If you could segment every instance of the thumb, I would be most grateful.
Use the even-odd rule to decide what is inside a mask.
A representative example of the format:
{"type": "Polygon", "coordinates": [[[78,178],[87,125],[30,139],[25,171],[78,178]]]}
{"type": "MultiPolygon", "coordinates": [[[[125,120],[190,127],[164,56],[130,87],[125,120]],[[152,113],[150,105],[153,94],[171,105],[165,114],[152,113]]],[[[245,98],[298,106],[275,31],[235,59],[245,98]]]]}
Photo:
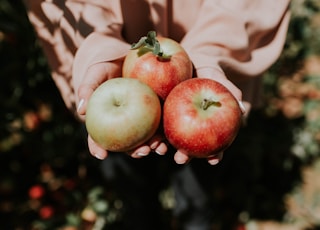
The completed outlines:
{"type": "Polygon", "coordinates": [[[235,98],[238,102],[240,108],[245,118],[248,114],[249,109],[250,111],[250,104],[242,101],[242,94],[241,90],[226,77],[222,70],[213,68],[202,68],[198,70],[197,71],[197,77],[200,78],[206,78],[214,80],[218,82],[227,88],[235,98]]]}
{"type": "Polygon", "coordinates": [[[103,62],[92,65],[88,68],[82,81],[79,86],[77,90],[78,94],[77,95],[77,100],[78,104],[77,105],[77,111],[81,118],[84,114],[85,116],[88,101],[92,94],[95,90],[97,88],[104,82],[109,79],[122,76],[121,75],[121,62],[119,61],[116,61],[112,62],[103,62]]]}
{"type": "Polygon", "coordinates": [[[232,83],[227,77],[222,70],[213,68],[202,68],[197,70],[197,77],[200,78],[208,78],[214,80],[218,82],[227,88],[239,102],[240,101],[242,100],[242,94],[241,90],[232,83]]]}

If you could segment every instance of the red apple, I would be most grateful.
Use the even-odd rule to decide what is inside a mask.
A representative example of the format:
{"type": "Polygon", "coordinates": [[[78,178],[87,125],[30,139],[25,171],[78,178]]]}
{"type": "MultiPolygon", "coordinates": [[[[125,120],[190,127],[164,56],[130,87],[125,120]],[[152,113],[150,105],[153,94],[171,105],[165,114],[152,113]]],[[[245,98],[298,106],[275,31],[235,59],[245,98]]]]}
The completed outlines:
{"type": "Polygon", "coordinates": [[[135,78],[139,79],[151,87],[156,92],[158,96],[164,100],[172,89],[181,82],[192,77],[192,63],[183,47],[175,41],[169,38],[162,37],[156,38],[156,33],[152,31],[145,37],[141,38],[139,42],[133,45],[132,48],[127,55],[124,61],[123,68],[123,76],[126,77],[135,78]]]}
{"type": "Polygon", "coordinates": [[[96,89],[90,98],[88,102],[86,114],[86,126],[88,132],[94,141],[106,150],[117,152],[124,152],[132,150],[145,142],[153,136],[159,126],[161,115],[161,107],[159,98],[153,90],[147,85],[137,79],[125,78],[115,78],[105,82],[96,89]]]}
{"type": "Polygon", "coordinates": [[[192,78],[181,83],[172,90],[165,101],[163,111],[163,122],[165,135],[169,142],[176,148],[185,152],[191,157],[205,158],[218,153],[226,149],[234,140],[241,124],[241,119],[242,113],[240,108],[238,102],[228,89],[221,84],[213,80],[209,79],[192,78]]]}

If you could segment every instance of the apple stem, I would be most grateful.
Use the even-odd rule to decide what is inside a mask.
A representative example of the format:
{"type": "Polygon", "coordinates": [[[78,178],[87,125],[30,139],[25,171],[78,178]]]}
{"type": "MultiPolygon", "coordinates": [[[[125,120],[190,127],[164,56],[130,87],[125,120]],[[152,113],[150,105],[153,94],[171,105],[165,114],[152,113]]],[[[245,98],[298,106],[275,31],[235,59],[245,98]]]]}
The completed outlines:
{"type": "Polygon", "coordinates": [[[137,43],[133,43],[131,47],[131,49],[142,49],[140,48],[146,49],[150,51],[155,55],[161,59],[166,60],[167,60],[171,58],[171,55],[166,55],[161,48],[159,41],[156,38],[156,32],[154,31],[149,31],[147,35],[148,36],[141,37],[139,41],[137,43]]]}
{"type": "Polygon", "coordinates": [[[210,106],[215,106],[220,107],[221,105],[221,103],[220,102],[209,99],[206,99],[206,98],[202,100],[201,107],[203,110],[207,110],[210,106]]]}

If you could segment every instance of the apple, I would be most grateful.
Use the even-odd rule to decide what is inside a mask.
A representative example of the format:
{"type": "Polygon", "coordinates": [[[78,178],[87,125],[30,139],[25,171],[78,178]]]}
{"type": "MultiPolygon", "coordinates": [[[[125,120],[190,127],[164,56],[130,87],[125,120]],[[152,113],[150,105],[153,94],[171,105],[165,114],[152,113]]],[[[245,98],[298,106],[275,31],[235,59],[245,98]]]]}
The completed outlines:
{"type": "Polygon", "coordinates": [[[157,37],[155,32],[151,30],[146,37],[142,37],[137,43],[132,45],[132,49],[128,53],[125,58],[122,69],[123,77],[136,78],[141,80],[152,88],[163,101],[172,89],[178,84],[184,80],[192,78],[192,74],[193,70],[192,63],[188,55],[181,45],[172,39],[164,37],[157,37]]]}
{"type": "Polygon", "coordinates": [[[181,83],[174,88],[167,97],[163,107],[163,126],[165,135],[171,145],[176,148],[186,153],[191,157],[205,158],[218,153],[226,149],[234,140],[237,134],[241,124],[241,119],[242,113],[237,100],[228,89],[221,84],[211,79],[193,78],[181,83]]]}
{"type": "Polygon", "coordinates": [[[145,142],[153,136],[159,126],[161,115],[161,107],[159,98],[153,90],[146,84],[136,79],[128,78],[115,78],[107,81],[100,85],[93,93],[88,102],[85,121],[87,130],[92,139],[104,149],[115,152],[124,152],[132,150],[145,142]]]}

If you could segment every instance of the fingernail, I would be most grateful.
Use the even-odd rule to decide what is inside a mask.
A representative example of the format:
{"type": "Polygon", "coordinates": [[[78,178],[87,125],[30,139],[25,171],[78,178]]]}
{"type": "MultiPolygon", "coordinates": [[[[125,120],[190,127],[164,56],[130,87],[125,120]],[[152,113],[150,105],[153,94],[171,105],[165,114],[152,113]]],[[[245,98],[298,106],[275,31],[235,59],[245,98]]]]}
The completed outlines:
{"type": "Polygon", "coordinates": [[[156,149],[155,152],[159,155],[164,155],[165,153],[156,149]]]}
{"type": "Polygon", "coordinates": [[[246,112],[246,109],[242,101],[238,101],[239,106],[243,114],[246,112]]]}
{"type": "Polygon", "coordinates": [[[94,155],[97,159],[102,160],[105,158],[105,157],[98,153],[95,153],[94,155]]]}
{"type": "Polygon", "coordinates": [[[187,160],[183,160],[179,159],[180,160],[176,160],[176,163],[180,165],[183,164],[184,164],[188,161],[187,160]]]}
{"type": "Polygon", "coordinates": [[[216,159],[208,161],[209,164],[212,165],[217,165],[219,163],[219,159],[216,159]]]}
{"type": "Polygon", "coordinates": [[[84,103],[84,99],[81,99],[79,102],[77,109],[77,111],[79,111],[83,105],[84,103]]]}
{"type": "Polygon", "coordinates": [[[187,161],[187,159],[183,157],[175,157],[175,162],[178,164],[185,164],[187,161]]]}
{"type": "Polygon", "coordinates": [[[139,152],[138,151],[137,156],[142,156],[140,157],[146,156],[149,154],[147,153],[139,152]]]}

